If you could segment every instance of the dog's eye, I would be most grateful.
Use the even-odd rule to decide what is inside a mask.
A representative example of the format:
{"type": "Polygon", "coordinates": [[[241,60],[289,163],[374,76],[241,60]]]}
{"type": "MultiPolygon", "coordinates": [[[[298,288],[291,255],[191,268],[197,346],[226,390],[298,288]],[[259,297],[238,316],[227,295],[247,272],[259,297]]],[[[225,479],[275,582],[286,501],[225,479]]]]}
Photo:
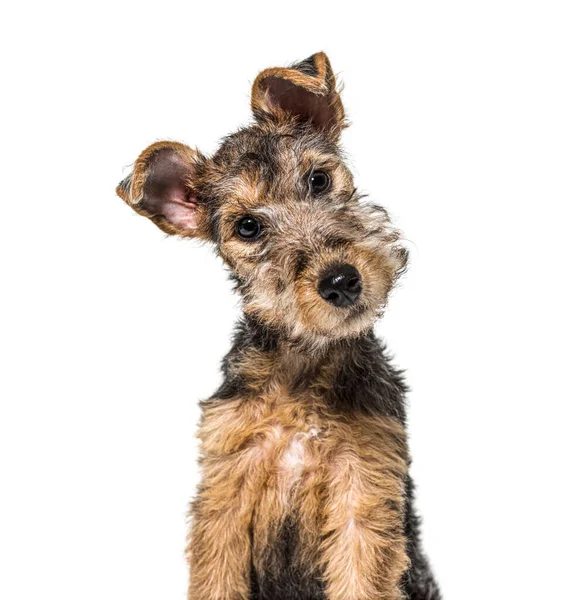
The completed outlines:
{"type": "Polygon", "coordinates": [[[245,216],[238,220],[235,225],[235,229],[238,236],[243,239],[253,239],[257,237],[261,232],[261,226],[259,222],[254,218],[249,216],[245,216]]]}
{"type": "Polygon", "coordinates": [[[319,194],[325,191],[329,188],[331,181],[329,176],[325,171],[318,170],[311,173],[308,179],[308,184],[310,191],[314,194],[319,194]]]}

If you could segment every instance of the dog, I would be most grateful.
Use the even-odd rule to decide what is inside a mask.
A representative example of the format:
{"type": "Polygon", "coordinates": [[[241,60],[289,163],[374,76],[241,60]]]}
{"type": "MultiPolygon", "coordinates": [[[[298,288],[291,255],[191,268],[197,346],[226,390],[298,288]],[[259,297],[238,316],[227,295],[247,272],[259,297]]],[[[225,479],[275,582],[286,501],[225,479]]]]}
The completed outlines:
{"type": "Polygon", "coordinates": [[[381,314],[393,285],[406,268],[407,252],[386,211],[359,195],[338,143],[346,122],[340,91],[327,56],[321,52],[287,68],[265,69],[254,81],[250,100],[255,122],[226,137],[212,158],[179,142],[155,142],[140,154],[129,176],[117,188],[118,195],[138,213],[150,219],[166,233],[210,242],[224,261],[243,300],[243,316],[223,365],[223,382],[211,398],[202,402],[200,431],[202,480],[191,509],[189,539],[186,553],[190,568],[189,600],[441,600],[440,592],[420,545],[418,517],[414,511],[405,420],[405,385],[402,373],[392,366],[372,326],[381,314]]]}

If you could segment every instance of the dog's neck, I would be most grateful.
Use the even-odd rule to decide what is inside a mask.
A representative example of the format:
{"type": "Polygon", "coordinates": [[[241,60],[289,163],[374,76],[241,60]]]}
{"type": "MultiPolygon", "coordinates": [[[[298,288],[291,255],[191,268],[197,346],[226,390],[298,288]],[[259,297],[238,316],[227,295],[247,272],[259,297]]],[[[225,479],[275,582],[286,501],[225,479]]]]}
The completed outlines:
{"type": "Polygon", "coordinates": [[[236,396],[256,396],[274,387],[281,387],[294,396],[306,396],[310,391],[325,398],[331,405],[339,410],[357,410],[387,414],[404,420],[403,396],[405,389],[400,372],[393,368],[385,355],[383,346],[371,330],[356,338],[336,340],[322,347],[321,351],[311,352],[274,330],[245,315],[238,325],[232,349],[225,358],[223,366],[226,379],[214,398],[230,398],[236,396]]]}
{"type": "Polygon", "coordinates": [[[267,325],[244,313],[243,317],[239,324],[236,342],[241,342],[246,347],[269,356],[274,356],[280,367],[286,364],[286,368],[292,371],[299,366],[308,369],[324,367],[331,364],[344,362],[349,359],[351,354],[362,355],[370,349],[364,342],[368,340],[376,340],[372,328],[366,331],[362,335],[340,339],[330,339],[326,337],[312,336],[308,339],[304,338],[291,338],[282,330],[267,325]]]}

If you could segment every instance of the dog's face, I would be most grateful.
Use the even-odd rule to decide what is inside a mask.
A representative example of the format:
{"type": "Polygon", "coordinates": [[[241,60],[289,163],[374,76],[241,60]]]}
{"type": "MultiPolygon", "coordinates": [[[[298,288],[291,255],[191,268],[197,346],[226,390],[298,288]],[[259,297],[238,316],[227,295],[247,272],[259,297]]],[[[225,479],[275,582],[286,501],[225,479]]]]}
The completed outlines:
{"type": "Polygon", "coordinates": [[[260,74],[253,85],[252,106],[257,123],[228,137],[213,157],[208,158],[182,144],[162,141],[146,149],[136,162],[133,172],[116,190],[138,212],[150,218],[166,232],[208,240],[231,269],[243,298],[245,312],[295,341],[315,348],[335,339],[355,336],[368,329],[383,307],[393,283],[405,267],[406,255],[384,209],[361,201],[337,144],[344,122],[343,109],[327,57],[322,52],[288,69],[269,69],[260,74]]]}

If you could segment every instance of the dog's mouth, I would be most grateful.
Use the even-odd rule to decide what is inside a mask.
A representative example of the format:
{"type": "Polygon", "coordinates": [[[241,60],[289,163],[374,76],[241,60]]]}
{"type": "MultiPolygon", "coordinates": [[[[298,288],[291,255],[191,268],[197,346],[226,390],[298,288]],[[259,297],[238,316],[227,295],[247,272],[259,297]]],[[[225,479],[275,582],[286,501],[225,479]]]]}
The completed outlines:
{"type": "Polygon", "coordinates": [[[345,323],[349,323],[359,318],[366,314],[369,310],[369,306],[364,303],[360,303],[349,308],[343,322],[345,323]]]}
{"type": "Polygon", "coordinates": [[[317,334],[326,339],[338,340],[359,335],[372,327],[378,313],[375,307],[364,298],[362,301],[351,306],[342,308],[331,308],[325,307],[321,314],[316,314],[313,322],[308,321],[309,332],[312,334],[317,334]]]}

